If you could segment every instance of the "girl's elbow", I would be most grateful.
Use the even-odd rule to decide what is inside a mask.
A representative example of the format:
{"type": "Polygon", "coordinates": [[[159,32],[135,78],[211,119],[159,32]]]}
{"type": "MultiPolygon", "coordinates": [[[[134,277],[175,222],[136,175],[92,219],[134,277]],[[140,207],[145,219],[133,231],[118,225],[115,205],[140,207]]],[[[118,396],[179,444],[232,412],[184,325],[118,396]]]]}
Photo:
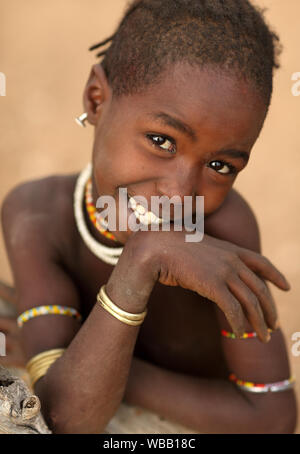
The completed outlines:
{"type": "Polygon", "coordinates": [[[288,391],[275,393],[277,395],[273,395],[268,404],[262,411],[262,418],[259,418],[265,428],[265,434],[291,434],[295,433],[298,417],[296,396],[293,390],[288,391]]]}

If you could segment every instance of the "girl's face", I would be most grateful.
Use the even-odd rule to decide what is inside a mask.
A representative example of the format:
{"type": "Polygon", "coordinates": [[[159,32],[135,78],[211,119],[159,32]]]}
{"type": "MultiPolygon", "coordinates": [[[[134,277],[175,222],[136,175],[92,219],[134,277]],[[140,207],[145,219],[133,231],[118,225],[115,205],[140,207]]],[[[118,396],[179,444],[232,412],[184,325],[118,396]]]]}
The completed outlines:
{"type": "MultiPolygon", "coordinates": [[[[114,197],[116,201],[118,227],[118,214],[119,188],[126,188],[130,196],[143,196],[147,199],[149,210],[151,206],[151,196],[180,196],[183,202],[183,196],[193,196],[200,195],[205,197],[205,216],[212,213],[220,207],[239,173],[245,168],[252,148],[261,130],[268,109],[252,86],[219,70],[197,68],[181,63],[171,67],[163,73],[159,81],[141,93],[114,99],[100,64],[94,66],[85,91],[84,101],[89,120],[95,127],[95,136],[92,161],[93,169],[93,190],[94,204],[100,195],[109,195],[114,197]]],[[[129,229],[127,232],[114,232],[117,239],[124,244],[132,233],[129,229]]]]}

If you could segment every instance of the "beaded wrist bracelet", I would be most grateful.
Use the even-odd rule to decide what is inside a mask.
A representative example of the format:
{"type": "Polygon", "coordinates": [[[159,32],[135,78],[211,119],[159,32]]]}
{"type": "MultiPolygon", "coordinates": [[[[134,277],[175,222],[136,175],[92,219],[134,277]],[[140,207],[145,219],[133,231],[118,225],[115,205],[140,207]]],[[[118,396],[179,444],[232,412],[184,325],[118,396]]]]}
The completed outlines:
{"type": "Polygon", "coordinates": [[[234,382],[238,386],[246,391],[251,392],[261,393],[266,392],[274,392],[283,391],[289,389],[293,386],[295,382],[294,376],[289,379],[278,382],[265,384],[259,383],[255,383],[241,380],[236,378],[235,374],[230,374],[229,380],[234,382]]]}
{"type": "Polygon", "coordinates": [[[48,305],[44,306],[41,306],[30,309],[22,313],[17,319],[17,323],[20,328],[24,325],[23,324],[32,318],[43,315],[54,314],[64,315],[72,317],[80,321],[82,318],[79,312],[75,309],[71,307],[56,305],[48,305]]]}
{"type": "MultiPolygon", "coordinates": [[[[253,338],[257,337],[257,333],[255,332],[244,333],[242,337],[241,338],[237,337],[234,333],[226,331],[227,330],[221,330],[222,337],[223,336],[227,338],[236,339],[244,339],[253,338]]],[[[268,332],[271,333],[275,330],[268,329],[268,332]]]]}

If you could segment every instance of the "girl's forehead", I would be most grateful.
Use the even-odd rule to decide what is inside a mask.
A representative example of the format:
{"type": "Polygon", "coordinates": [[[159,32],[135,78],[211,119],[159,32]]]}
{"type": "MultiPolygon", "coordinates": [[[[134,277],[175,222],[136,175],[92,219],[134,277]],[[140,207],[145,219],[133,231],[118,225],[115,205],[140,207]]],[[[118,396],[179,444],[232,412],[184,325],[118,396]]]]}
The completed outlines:
{"type": "Polygon", "coordinates": [[[213,108],[218,107],[218,109],[231,107],[255,109],[254,108],[266,110],[266,106],[258,92],[254,87],[251,82],[239,78],[238,74],[217,68],[210,67],[206,67],[202,69],[198,67],[192,67],[187,64],[176,64],[166,70],[164,70],[157,80],[147,86],[139,93],[124,97],[127,107],[130,103],[138,109],[148,108],[148,105],[162,103],[191,107],[199,105],[209,104],[213,108]]]}
{"type": "Polygon", "coordinates": [[[156,82],[148,87],[141,93],[121,98],[118,108],[121,113],[125,109],[128,120],[143,119],[163,119],[165,114],[181,120],[189,126],[198,127],[202,125],[208,128],[230,128],[239,130],[242,135],[246,134],[255,135],[262,126],[266,113],[267,107],[260,96],[251,83],[241,79],[233,73],[231,74],[218,68],[195,68],[184,65],[175,65],[171,70],[166,70],[156,82]]]}

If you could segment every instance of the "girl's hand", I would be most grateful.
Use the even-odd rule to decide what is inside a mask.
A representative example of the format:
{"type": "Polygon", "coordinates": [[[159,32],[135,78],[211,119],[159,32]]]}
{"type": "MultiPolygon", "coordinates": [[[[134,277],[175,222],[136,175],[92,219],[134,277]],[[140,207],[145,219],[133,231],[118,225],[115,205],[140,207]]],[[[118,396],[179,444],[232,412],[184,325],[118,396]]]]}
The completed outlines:
{"type": "Polygon", "coordinates": [[[270,292],[264,280],[268,280],[283,290],[289,290],[289,285],[285,278],[267,258],[255,252],[215,238],[205,234],[203,240],[197,243],[189,243],[185,242],[186,231],[178,232],[173,231],[165,232],[138,231],[131,236],[128,247],[135,242],[135,250],[143,250],[152,274],[154,267],[159,283],[170,286],[179,286],[196,292],[200,295],[216,303],[224,313],[236,336],[240,337],[245,331],[245,315],[260,339],[264,342],[269,341],[268,327],[276,329],[277,314],[274,302],[270,292]]]}

